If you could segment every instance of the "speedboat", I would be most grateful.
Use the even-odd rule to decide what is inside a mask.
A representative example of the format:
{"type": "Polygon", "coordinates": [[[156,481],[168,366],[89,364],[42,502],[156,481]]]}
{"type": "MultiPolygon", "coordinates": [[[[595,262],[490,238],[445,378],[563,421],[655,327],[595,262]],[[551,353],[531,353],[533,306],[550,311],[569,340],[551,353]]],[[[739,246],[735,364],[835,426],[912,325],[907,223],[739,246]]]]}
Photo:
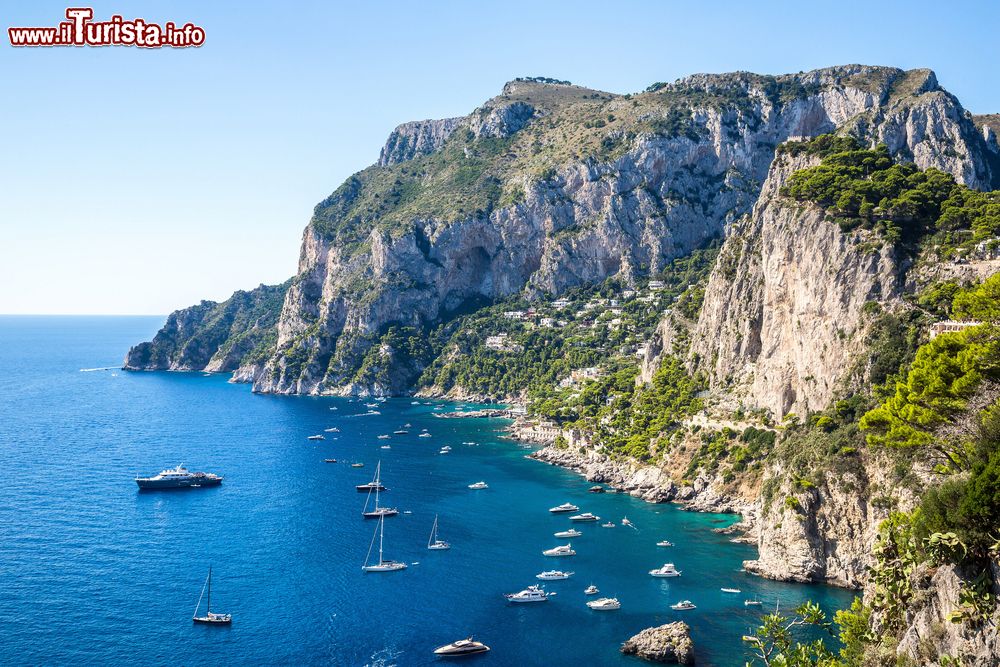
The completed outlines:
{"type": "Polygon", "coordinates": [[[561,580],[570,578],[575,572],[567,572],[556,570],[551,570],[542,572],[536,575],[536,579],[543,580],[561,580]]]}
{"type": "Polygon", "coordinates": [[[332,427],[330,428],[324,429],[325,432],[334,433],[339,433],[340,429],[336,427],[332,427]]]}
{"type": "Polygon", "coordinates": [[[738,594],[742,592],[740,589],[723,587],[721,591],[725,593],[738,594]]]}
{"type": "Polygon", "coordinates": [[[562,513],[575,512],[579,511],[579,507],[568,502],[555,507],[550,508],[548,512],[555,513],[562,513]]]}
{"type": "Polygon", "coordinates": [[[451,451],[451,446],[446,445],[441,448],[441,451],[451,451]]]}
{"type": "Polygon", "coordinates": [[[353,463],[352,462],[351,467],[355,468],[359,468],[364,467],[364,463],[357,462],[359,463],[353,463]]]}
{"type": "Polygon", "coordinates": [[[364,403],[365,407],[372,408],[378,407],[378,403],[364,403]]]}
{"type": "Polygon", "coordinates": [[[671,609],[678,610],[685,610],[694,609],[697,607],[690,600],[684,600],[680,602],[670,606],[671,609]]]}
{"type": "Polygon", "coordinates": [[[663,540],[656,543],[656,546],[661,547],[671,547],[675,545],[671,542],[667,540],[663,540]]]}
{"type": "Polygon", "coordinates": [[[582,534],[581,532],[575,529],[569,529],[571,530],[561,531],[554,533],[554,536],[558,538],[573,538],[581,536],[582,534]]]}
{"type": "Polygon", "coordinates": [[[585,595],[594,595],[599,593],[599,590],[595,585],[591,584],[591,585],[587,587],[584,591],[585,595]]]}
{"type": "Polygon", "coordinates": [[[604,528],[614,528],[617,526],[612,522],[608,521],[600,525],[604,528]]]}
{"type": "Polygon", "coordinates": [[[392,433],[398,435],[403,435],[408,434],[408,430],[399,429],[401,430],[396,430],[392,433]]]}
{"type": "Polygon", "coordinates": [[[617,598],[600,598],[595,600],[589,601],[585,604],[591,609],[600,611],[617,610],[621,608],[621,605],[617,598]]]}
{"type": "Polygon", "coordinates": [[[570,521],[579,522],[594,522],[599,521],[600,517],[588,512],[570,517],[570,521]]]}
{"type": "Polygon", "coordinates": [[[577,555],[575,551],[572,548],[570,543],[565,545],[559,546],[543,551],[543,556],[556,557],[564,557],[577,555]]]}
{"type": "Polygon", "coordinates": [[[480,481],[469,485],[468,486],[469,489],[480,490],[489,488],[487,483],[480,481]]]}
{"type": "Polygon", "coordinates": [[[427,432],[420,433],[418,437],[424,438],[428,438],[433,436],[431,434],[427,432]]]}
{"type": "Polygon", "coordinates": [[[748,600],[744,600],[744,605],[747,606],[762,606],[762,602],[760,600],[754,599],[746,599],[748,600]]]}
{"type": "Polygon", "coordinates": [[[325,440],[325,435],[324,437],[321,433],[316,435],[311,435],[307,437],[307,440],[319,441],[320,440],[325,440]]]}
{"type": "Polygon", "coordinates": [[[331,458],[324,459],[324,462],[327,463],[336,463],[337,461],[337,460],[332,458],[331,458]]]}
{"type": "Polygon", "coordinates": [[[547,592],[538,585],[532,585],[527,588],[514,594],[506,594],[504,597],[510,602],[524,603],[531,602],[542,602],[557,594],[547,592]]]}
{"type": "Polygon", "coordinates": [[[659,568],[655,569],[649,571],[649,574],[654,577],[658,577],[662,578],[667,577],[677,577],[681,575],[681,572],[676,569],[673,563],[666,563],[659,568]]]}
{"type": "Polygon", "coordinates": [[[433,651],[435,655],[446,657],[454,657],[478,654],[488,652],[491,648],[469,637],[437,648],[433,651]]]}
{"type": "Polygon", "coordinates": [[[381,434],[376,437],[379,439],[389,439],[391,435],[387,434],[381,434]]]}
{"type": "Polygon", "coordinates": [[[449,454],[450,450],[445,449],[441,449],[440,451],[439,449],[439,454],[444,455],[449,454]]]}
{"type": "Polygon", "coordinates": [[[391,449],[391,445],[384,445],[379,448],[383,449],[391,449]]]}

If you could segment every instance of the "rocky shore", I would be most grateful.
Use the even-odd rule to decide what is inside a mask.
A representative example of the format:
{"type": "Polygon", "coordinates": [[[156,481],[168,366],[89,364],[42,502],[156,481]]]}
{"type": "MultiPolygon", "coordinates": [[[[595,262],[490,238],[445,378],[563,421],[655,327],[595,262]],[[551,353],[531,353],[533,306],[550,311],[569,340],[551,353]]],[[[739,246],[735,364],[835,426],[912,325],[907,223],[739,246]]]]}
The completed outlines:
{"type": "Polygon", "coordinates": [[[622,644],[621,650],[623,654],[636,656],[650,661],[688,665],[694,664],[694,653],[689,626],[682,622],[673,622],[661,626],[648,628],[635,635],[622,644]]]}

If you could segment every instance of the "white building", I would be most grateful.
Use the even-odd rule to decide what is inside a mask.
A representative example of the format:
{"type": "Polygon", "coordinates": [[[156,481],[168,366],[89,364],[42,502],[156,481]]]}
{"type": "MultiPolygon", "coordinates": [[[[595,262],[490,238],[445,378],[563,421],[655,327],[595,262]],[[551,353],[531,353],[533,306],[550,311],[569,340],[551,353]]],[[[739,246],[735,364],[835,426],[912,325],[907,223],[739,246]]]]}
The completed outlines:
{"type": "Polygon", "coordinates": [[[981,324],[979,321],[960,321],[948,320],[934,323],[930,328],[930,338],[933,339],[940,334],[957,332],[981,324]]]}

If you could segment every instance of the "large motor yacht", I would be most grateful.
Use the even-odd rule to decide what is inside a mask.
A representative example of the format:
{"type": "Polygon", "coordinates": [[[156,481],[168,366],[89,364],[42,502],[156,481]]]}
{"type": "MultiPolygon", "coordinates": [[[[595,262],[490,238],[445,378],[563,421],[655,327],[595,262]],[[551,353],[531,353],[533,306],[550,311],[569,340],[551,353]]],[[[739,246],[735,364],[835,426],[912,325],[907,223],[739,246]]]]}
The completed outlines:
{"type": "Polygon", "coordinates": [[[165,470],[154,476],[148,477],[136,477],[135,480],[140,489],[192,488],[214,486],[221,484],[223,480],[221,476],[211,473],[189,471],[182,464],[174,468],[165,470]]]}

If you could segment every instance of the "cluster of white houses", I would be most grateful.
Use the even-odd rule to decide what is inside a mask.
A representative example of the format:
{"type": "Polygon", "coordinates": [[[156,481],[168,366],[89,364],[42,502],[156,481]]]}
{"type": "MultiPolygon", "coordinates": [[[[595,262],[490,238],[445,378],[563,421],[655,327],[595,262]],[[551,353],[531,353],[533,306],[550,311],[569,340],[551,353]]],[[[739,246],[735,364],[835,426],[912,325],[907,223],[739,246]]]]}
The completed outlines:
{"type": "Polygon", "coordinates": [[[981,324],[980,322],[971,320],[967,321],[946,320],[932,324],[930,328],[930,338],[933,339],[937,336],[944,333],[951,333],[960,331],[981,324]]]}

